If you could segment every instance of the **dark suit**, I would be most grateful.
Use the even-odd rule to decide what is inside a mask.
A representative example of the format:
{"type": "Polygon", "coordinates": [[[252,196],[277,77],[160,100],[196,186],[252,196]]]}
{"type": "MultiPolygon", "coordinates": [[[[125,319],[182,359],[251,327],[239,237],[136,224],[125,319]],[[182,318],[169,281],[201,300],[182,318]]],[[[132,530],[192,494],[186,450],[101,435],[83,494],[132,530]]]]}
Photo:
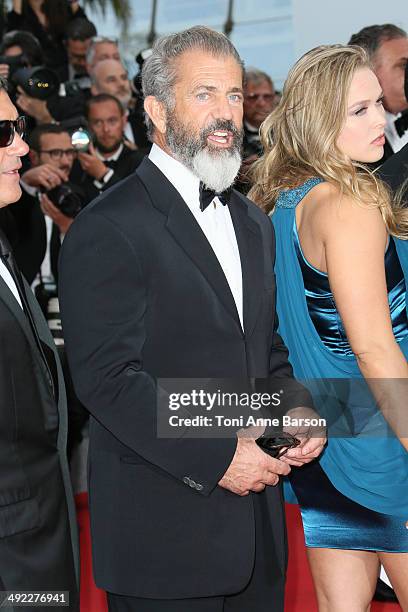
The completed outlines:
{"type": "Polygon", "coordinates": [[[22,273],[30,285],[33,282],[39,272],[46,253],[47,241],[45,220],[37,198],[28,194],[23,188],[20,200],[0,210],[0,226],[8,238],[13,248],[15,258],[22,273]]]}
{"type": "MultiPolygon", "coordinates": [[[[378,174],[391,188],[395,193],[408,178],[408,143],[397,153],[391,156],[381,167],[378,172],[378,174]]],[[[408,194],[408,184],[404,190],[405,196],[406,198],[408,194]]]]}
{"type": "Polygon", "coordinates": [[[41,355],[27,316],[17,302],[4,280],[0,276],[0,437],[0,580],[6,590],[70,590],[71,610],[77,610],[78,553],[75,512],[65,451],[67,428],[66,400],[61,370],[52,338],[38,306],[27,284],[27,298],[42,348],[41,355]],[[50,371],[54,376],[54,391],[50,382],[50,371]]]}
{"type": "Polygon", "coordinates": [[[106,165],[115,171],[109,181],[99,188],[95,185],[95,178],[82,171],[82,175],[76,181],[83,192],[84,196],[84,200],[86,204],[95,199],[98,195],[129,175],[138,167],[144,157],[143,153],[137,150],[133,150],[124,145],[121,153],[116,161],[107,162],[106,165]]]}
{"type": "MultiPolygon", "coordinates": [[[[229,205],[242,261],[244,335],[231,291],[213,250],[179,193],[149,159],[145,159],[135,173],[98,199],[78,216],[64,242],[60,262],[60,300],[68,358],[78,396],[92,414],[90,433],[90,500],[95,578],[98,585],[112,592],[144,598],[189,598],[225,595],[238,592],[248,584],[254,563],[254,498],[263,499],[270,518],[271,536],[268,540],[283,583],[286,559],[285,529],[280,487],[269,487],[267,493],[242,498],[216,485],[235,455],[235,439],[158,439],[156,435],[156,377],[268,378],[272,373],[289,381],[292,373],[281,338],[273,332],[275,314],[274,239],[271,221],[248,200],[234,191],[229,205]]],[[[294,392],[293,406],[303,403],[294,392]]]]}

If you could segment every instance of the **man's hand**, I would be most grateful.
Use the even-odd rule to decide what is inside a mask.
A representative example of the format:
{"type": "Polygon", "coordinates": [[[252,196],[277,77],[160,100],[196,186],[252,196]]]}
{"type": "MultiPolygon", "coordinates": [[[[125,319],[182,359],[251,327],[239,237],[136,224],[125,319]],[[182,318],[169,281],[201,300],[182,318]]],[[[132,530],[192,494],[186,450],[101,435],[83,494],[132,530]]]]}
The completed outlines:
{"type": "Polygon", "coordinates": [[[310,462],[318,457],[322,451],[327,441],[326,428],[321,426],[316,426],[312,427],[300,424],[302,419],[318,419],[319,415],[313,410],[307,407],[299,407],[289,411],[287,416],[300,422],[299,426],[296,424],[284,427],[284,431],[293,435],[301,441],[297,447],[290,449],[281,457],[281,461],[291,465],[299,467],[310,462]]]}
{"type": "Polygon", "coordinates": [[[45,100],[40,100],[27,95],[20,86],[17,88],[18,94],[16,100],[16,102],[20,109],[26,114],[34,118],[39,124],[44,123],[52,123],[54,120],[48,110],[45,100]]]}
{"type": "Polygon", "coordinates": [[[42,211],[45,215],[49,216],[58,227],[61,232],[64,236],[73,222],[73,218],[67,216],[62,213],[50,200],[46,194],[41,194],[40,201],[42,211]]]}
{"type": "Polygon", "coordinates": [[[44,188],[45,190],[49,190],[60,185],[62,183],[68,181],[68,176],[66,172],[50,164],[45,163],[27,170],[21,177],[22,181],[33,187],[40,188],[44,188]]]}
{"type": "Polygon", "coordinates": [[[78,152],[78,159],[80,163],[83,170],[92,177],[97,180],[101,180],[104,175],[105,175],[109,168],[96,156],[95,149],[91,143],[88,152],[78,152]]]}
{"type": "Polygon", "coordinates": [[[273,486],[277,484],[279,480],[279,476],[289,474],[290,466],[277,459],[272,458],[260,449],[254,440],[260,435],[257,430],[252,437],[247,437],[249,434],[238,435],[238,440],[236,450],[231,463],[218,485],[240,496],[244,496],[248,495],[250,491],[259,492],[263,491],[267,485],[273,486]]]}

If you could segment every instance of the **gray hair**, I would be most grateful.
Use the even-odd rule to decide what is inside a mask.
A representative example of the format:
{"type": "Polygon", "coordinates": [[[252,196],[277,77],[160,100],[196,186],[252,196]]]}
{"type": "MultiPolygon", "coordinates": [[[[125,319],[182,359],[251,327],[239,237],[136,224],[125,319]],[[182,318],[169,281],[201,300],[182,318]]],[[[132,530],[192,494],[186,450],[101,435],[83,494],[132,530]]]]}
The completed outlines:
{"type": "MultiPolygon", "coordinates": [[[[153,96],[163,104],[167,110],[173,109],[175,103],[173,89],[177,79],[177,72],[175,60],[185,52],[199,50],[206,52],[216,57],[220,56],[232,56],[244,71],[244,65],[236,49],[227,37],[223,34],[204,26],[195,26],[180,32],[164,36],[157,40],[152,50],[152,54],[148,57],[143,66],[142,73],[142,88],[144,97],[153,96]]],[[[152,140],[154,130],[154,126],[149,116],[145,113],[148,139],[152,140]]]]}
{"type": "Polygon", "coordinates": [[[127,74],[127,70],[123,63],[119,60],[109,59],[104,59],[99,62],[89,70],[89,77],[92,85],[93,85],[99,89],[99,81],[97,75],[97,73],[101,68],[104,62],[114,62],[120,65],[127,74]]]}
{"type": "Polygon", "coordinates": [[[399,38],[407,38],[407,33],[403,29],[393,24],[383,24],[381,25],[374,25],[365,27],[355,34],[352,35],[348,43],[350,45],[357,45],[364,48],[368,53],[370,59],[372,60],[375,53],[383,42],[399,38]]]}
{"type": "Polygon", "coordinates": [[[94,36],[91,41],[91,43],[88,48],[86,55],[86,61],[88,65],[91,65],[93,62],[97,45],[104,43],[108,43],[115,44],[118,48],[118,40],[114,38],[101,36],[94,36]]]}
{"type": "Polygon", "coordinates": [[[244,84],[253,83],[256,85],[266,82],[268,82],[270,86],[274,89],[274,85],[272,80],[270,76],[265,72],[253,67],[250,67],[245,70],[244,77],[244,84]]]}

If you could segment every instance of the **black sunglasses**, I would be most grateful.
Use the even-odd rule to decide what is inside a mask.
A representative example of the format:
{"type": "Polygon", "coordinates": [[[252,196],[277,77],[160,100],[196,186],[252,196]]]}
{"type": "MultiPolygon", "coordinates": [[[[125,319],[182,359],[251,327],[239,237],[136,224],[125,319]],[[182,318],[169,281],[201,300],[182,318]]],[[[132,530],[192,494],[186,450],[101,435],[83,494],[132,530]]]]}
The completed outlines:
{"type": "Polygon", "coordinates": [[[24,116],[20,116],[15,120],[0,120],[0,149],[11,145],[14,139],[16,132],[22,139],[25,131],[26,122],[24,116]]]}

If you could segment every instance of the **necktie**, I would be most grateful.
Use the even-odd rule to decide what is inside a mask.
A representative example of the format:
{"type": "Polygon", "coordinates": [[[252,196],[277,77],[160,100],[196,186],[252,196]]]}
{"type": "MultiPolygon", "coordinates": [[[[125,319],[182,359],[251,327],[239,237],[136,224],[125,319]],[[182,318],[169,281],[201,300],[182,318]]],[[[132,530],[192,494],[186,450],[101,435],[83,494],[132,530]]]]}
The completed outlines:
{"type": "Polygon", "coordinates": [[[38,349],[46,367],[47,378],[54,397],[56,397],[57,382],[57,375],[55,359],[50,348],[41,341],[28,302],[22,277],[15,260],[9,243],[4,233],[0,231],[0,257],[6,267],[10,273],[13,279],[19,293],[23,308],[28,320],[38,349]],[[48,356],[47,360],[46,352],[48,356]]]}
{"type": "Polygon", "coordinates": [[[114,170],[116,168],[117,164],[117,160],[105,160],[103,163],[109,168],[114,170]]]}
{"type": "Polygon", "coordinates": [[[204,184],[200,182],[199,192],[200,210],[203,211],[208,207],[215,197],[218,197],[220,201],[223,205],[227,205],[230,200],[232,190],[232,186],[222,192],[217,192],[213,190],[206,188],[204,184]]]}
{"type": "Polygon", "coordinates": [[[395,120],[394,124],[396,129],[399,136],[401,138],[408,129],[408,112],[404,112],[399,118],[395,120]]]}

